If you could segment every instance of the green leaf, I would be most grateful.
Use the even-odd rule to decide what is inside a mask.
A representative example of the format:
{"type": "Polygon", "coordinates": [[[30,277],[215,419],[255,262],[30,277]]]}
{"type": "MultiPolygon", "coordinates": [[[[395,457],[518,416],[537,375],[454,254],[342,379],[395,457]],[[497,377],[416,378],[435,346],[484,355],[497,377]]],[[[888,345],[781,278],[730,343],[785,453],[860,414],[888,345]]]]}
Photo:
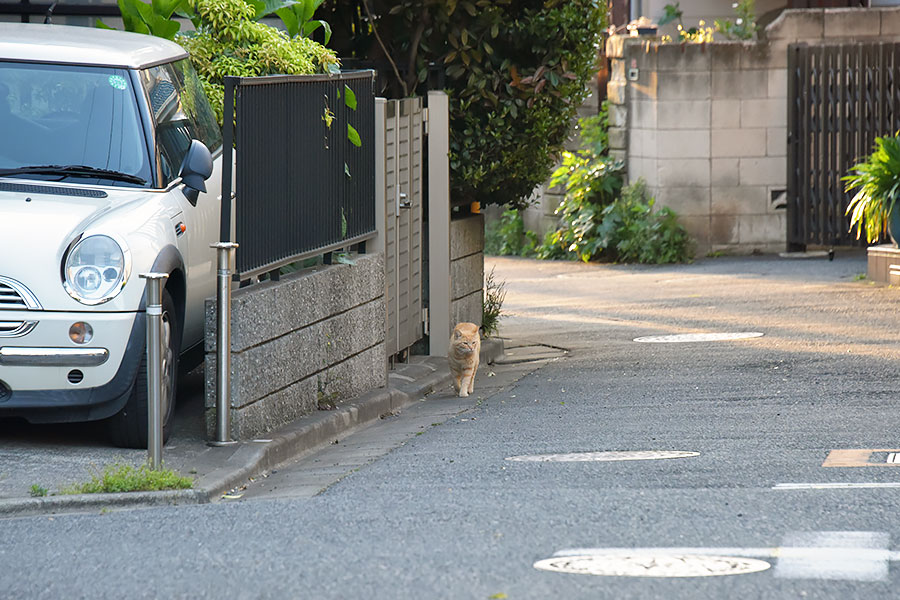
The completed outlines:
{"type": "Polygon", "coordinates": [[[292,38],[297,36],[300,30],[300,20],[296,6],[292,6],[276,10],[275,13],[283,22],[287,31],[288,36],[292,38]]]}
{"type": "Polygon", "coordinates": [[[143,15],[144,11],[149,16],[152,12],[152,8],[139,0],[117,0],[118,4],[125,28],[128,31],[145,34],[150,34],[150,29],[143,15]]]}
{"type": "Polygon", "coordinates": [[[357,99],[355,94],[351,88],[345,84],[344,86],[345,98],[345,105],[352,110],[356,110],[357,106],[357,99]]]}
{"type": "Polygon", "coordinates": [[[323,0],[302,0],[301,4],[302,6],[302,11],[300,15],[301,19],[304,23],[310,21],[318,7],[322,4],[323,0]]]}
{"type": "Polygon", "coordinates": [[[268,15],[275,13],[280,10],[298,4],[297,0],[247,0],[250,5],[254,7],[255,11],[253,20],[258,20],[268,15]]]}
{"type": "Polygon", "coordinates": [[[115,28],[108,25],[101,20],[103,19],[98,18],[95,22],[95,27],[97,28],[111,30],[115,30],[115,28]]]}
{"type": "Polygon", "coordinates": [[[313,20],[306,23],[303,27],[303,33],[304,37],[308,37],[317,29],[321,27],[324,31],[324,44],[328,44],[332,35],[332,31],[331,27],[327,22],[320,20],[313,20]]]}
{"type": "Polygon", "coordinates": [[[152,0],[152,6],[155,14],[165,19],[169,19],[175,11],[181,4],[183,0],[152,0]]]}
{"type": "Polygon", "coordinates": [[[351,143],[358,147],[362,147],[362,142],[358,132],[353,126],[348,123],[347,126],[347,137],[351,143]]]}

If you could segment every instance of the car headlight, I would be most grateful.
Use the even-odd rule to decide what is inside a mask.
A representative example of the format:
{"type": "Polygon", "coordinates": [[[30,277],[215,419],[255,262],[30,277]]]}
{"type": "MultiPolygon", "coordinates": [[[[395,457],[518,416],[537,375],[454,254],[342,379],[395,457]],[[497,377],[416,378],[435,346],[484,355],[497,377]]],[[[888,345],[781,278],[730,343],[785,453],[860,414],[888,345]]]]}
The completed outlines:
{"type": "Polygon", "coordinates": [[[83,304],[94,305],[109,301],[119,293],[126,283],[129,273],[129,267],[127,259],[127,250],[110,237],[103,235],[95,235],[80,240],[67,255],[64,266],[64,287],[72,297],[83,304]]]}

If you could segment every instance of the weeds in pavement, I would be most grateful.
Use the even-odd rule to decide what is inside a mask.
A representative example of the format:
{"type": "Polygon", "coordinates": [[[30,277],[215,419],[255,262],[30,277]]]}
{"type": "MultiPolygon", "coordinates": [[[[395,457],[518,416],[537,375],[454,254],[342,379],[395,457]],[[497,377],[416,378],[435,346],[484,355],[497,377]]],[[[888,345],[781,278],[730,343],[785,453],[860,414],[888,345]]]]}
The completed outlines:
{"type": "Polygon", "coordinates": [[[494,274],[494,268],[485,278],[483,302],[482,327],[485,337],[490,337],[499,332],[499,321],[505,315],[502,311],[502,306],[506,296],[505,283],[496,281],[494,274]]]}
{"type": "Polygon", "coordinates": [[[193,485],[193,480],[168,469],[153,470],[146,464],[136,468],[130,465],[116,463],[105,467],[101,473],[95,473],[88,482],[68,486],[61,489],[60,494],[116,493],[121,492],[171,490],[178,489],[191,489],[193,485]]]}
{"type": "Polygon", "coordinates": [[[30,489],[30,497],[44,497],[48,495],[48,490],[38,484],[33,484],[30,489]]]}

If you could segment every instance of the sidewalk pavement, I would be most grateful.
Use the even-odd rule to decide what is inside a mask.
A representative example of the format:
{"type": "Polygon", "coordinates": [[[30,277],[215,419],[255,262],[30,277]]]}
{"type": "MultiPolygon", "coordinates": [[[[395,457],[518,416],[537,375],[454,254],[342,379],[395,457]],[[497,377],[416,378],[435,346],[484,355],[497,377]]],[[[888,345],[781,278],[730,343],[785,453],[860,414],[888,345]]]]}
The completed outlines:
{"type": "MultiPolygon", "coordinates": [[[[224,447],[207,446],[203,423],[202,372],[194,372],[181,382],[179,392],[189,397],[183,408],[177,408],[174,430],[163,452],[163,466],[196,480],[192,490],[99,494],[54,495],[61,487],[85,480],[104,466],[118,462],[137,466],[146,462],[147,450],[130,450],[108,447],[96,426],[65,425],[47,434],[47,426],[42,427],[36,441],[32,434],[37,427],[21,424],[0,426],[3,448],[0,452],[0,519],[45,514],[95,511],[168,505],[207,503],[218,499],[225,493],[244,484],[251,478],[290,460],[300,458],[420,399],[426,395],[449,385],[451,380],[446,358],[412,356],[408,363],[395,366],[389,373],[387,386],[340,404],[336,410],[315,412],[263,437],[224,447]],[[47,488],[51,494],[43,497],[30,497],[33,484],[47,488]]],[[[485,365],[504,355],[503,342],[498,339],[487,339],[482,342],[481,361],[485,365]]]]}

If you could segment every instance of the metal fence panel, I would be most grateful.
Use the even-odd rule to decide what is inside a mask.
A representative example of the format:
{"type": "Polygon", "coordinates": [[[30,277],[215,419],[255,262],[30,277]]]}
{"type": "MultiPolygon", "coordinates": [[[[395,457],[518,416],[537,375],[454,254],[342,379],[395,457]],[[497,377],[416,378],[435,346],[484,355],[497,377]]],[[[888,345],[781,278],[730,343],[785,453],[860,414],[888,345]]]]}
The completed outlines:
{"type": "Polygon", "coordinates": [[[842,178],[851,166],[871,152],[875,137],[894,134],[900,126],[898,76],[900,44],[891,42],[858,43],[814,45],[792,44],[788,51],[788,250],[802,249],[809,245],[864,245],[849,229],[849,218],[844,214],[852,194],[845,192],[842,178]]]}
{"type": "Polygon", "coordinates": [[[236,240],[241,245],[236,254],[236,270],[241,278],[268,271],[303,257],[326,253],[371,238],[375,232],[374,180],[374,72],[365,72],[335,75],[226,78],[226,84],[234,87],[237,210],[235,217],[236,240]],[[358,132],[362,146],[354,145],[350,128],[358,132]]]}

